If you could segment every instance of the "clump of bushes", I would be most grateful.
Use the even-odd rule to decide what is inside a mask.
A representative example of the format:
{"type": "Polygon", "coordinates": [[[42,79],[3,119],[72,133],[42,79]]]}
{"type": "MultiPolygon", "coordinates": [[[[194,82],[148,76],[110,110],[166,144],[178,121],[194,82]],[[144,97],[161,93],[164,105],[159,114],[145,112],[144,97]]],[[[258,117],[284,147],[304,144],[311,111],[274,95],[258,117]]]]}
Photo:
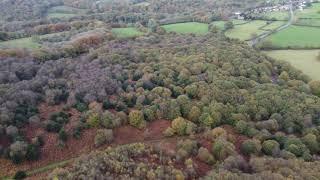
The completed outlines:
{"type": "Polygon", "coordinates": [[[143,112],[136,110],[132,111],[129,114],[129,124],[137,128],[141,129],[145,127],[146,125],[146,121],[145,121],[143,112]]]}
{"type": "Polygon", "coordinates": [[[69,119],[69,115],[67,113],[63,112],[59,112],[57,113],[53,113],[50,117],[48,121],[46,123],[46,130],[50,132],[56,132],[56,133],[60,131],[64,124],[68,123],[69,119]]]}
{"type": "Polygon", "coordinates": [[[209,131],[205,132],[205,138],[212,141],[219,137],[227,137],[227,133],[223,128],[219,127],[213,129],[211,130],[207,130],[209,131]]]}
{"type": "Polygon", "coordinates": [[[213,155],[208,151],[209,150],[203,147],[200,147],[198,151],[197,158],[206,163],[211,165],[215,163],[215,159],[213,155]]]}
{"type": "Polygon", "coordinates": [[[111,143],[112,142],[114,138],[112,129],[99,129],[97,132],[97,133],[94,139],[95,146],[98,146],[96,147],[103,145],[107,143],[111,143]]]}
{"type": "Polygon", "coordinates": [[[247,139],[249,140],[245,140],[241,145],[241,152],[245,154],[245,155],[258,154],[260,153],[261,149],[261,144],[259,140],[253,139],[247,139]]]}
{"type": "Polygon", "coordinates": [[[191,155],[196,155],[198,147],[197,142],[198,141],[190,140],[191,139],[187,139],[185,140],[180,140],[177,144],[177,152],[176,156],[177,160],[181,160],[185,159],[191,155]]]}
{"type": "Polygon", "coordinates": [[[228,156],[237,154],[235,150],[235,146],[230,142],[228,141],[224,138],[218,138],[214,143],[212,147],[212,152],[216,159],[221,160],[223,160],[227,158],[228,156]]]}
{"type": "Polygon", "coordinates": [[[279,154],[280,150],[280,145],[277,141],[273,140],[267,140],[263,142],[262,147],[262,151],[267,155],[275,156],[275,155],[279,154]]]}
{"type": "Polygon", "coordinates": [[[189,135],[193,133],[194,133],[195,129],[196,129],[196,125],[193,123],[181,117],[177,117],[179,118],[174,119],[171,124],[171,127],[167,128],[165,132],[163,133],[167,136],[173,136],[174,134],[179,135],[189,135]]]}

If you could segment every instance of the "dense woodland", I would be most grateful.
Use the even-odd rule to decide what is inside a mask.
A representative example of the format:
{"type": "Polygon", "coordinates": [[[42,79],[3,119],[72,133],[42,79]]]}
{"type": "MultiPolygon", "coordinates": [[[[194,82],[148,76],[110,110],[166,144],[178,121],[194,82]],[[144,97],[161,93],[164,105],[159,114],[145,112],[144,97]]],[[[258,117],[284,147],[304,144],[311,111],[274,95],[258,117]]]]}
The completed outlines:
{"type": "Polygon", "coordinates": [[[56,169],[47,176],[52,179],[101,179],[106,177],[122,179],[131,177],[135,179],[190,179],[194,178],[213,179],[315,179],[319,178],[320,128],[320,82],[314,81],[288,64],[267,57],[243,42],[227,38],[220,32],[213,29],[208,34],[201,36],[192,34],[184,35],[166,32],[159,25],[161,20],[181,14],[206,21],[206,18],[224,18],[225,7],[241,8],[261,2],[253,1],[173,0],[149,1],[150,5],[144,8],[135,5],[143,2],[137,1],[115,1],[99,3],[88,0],[42,1],[6,1],[0,2],[18,12],[25,10],[23,15],[0,10],[0,15],[6,22],[1,27],[0,39],[5,40],[33,36],[43,47],[35,50],[17,49],[0,49],[0,155],[18,164],[25,161],[35,161],[41,158],[41,149],[47,141],[40,136],[26,137],[23,130],[31,125],[40,127],[49,133],[58,134],[59,140],[56,144],[63,148],[68,138],[81,138],[88,129],[98,129],[93,143],[98,147],[112,143],[114,139],[114,129],[127,125],[143,130],[150,123],[159,120],[169,121],[170,125],[163,133],[166,138],[180,138],[175,148],[175,153],[167,153],[158,145],[154,146],[143,142],[113,147],[81,157],[69,167],[56,169]],[[64,20],[42,18],[48,8],[62,4],[78,8],[90,9],[86,15],[64,20]],[[111,32],[112,26],[120,26],[127,23],[133,23],[146,33],[142,36],[130,38],[118,38],[111,32]],[[62,110],[51,114],[47,120],[39,116],[39,104],[51,106],[63,106],[62,110]],[[70,109],[76,109],[81,115],[73,125],[71,132],[64,129],[70,120],[70,109]],[[199,161],[209,167],[209,172],[201,174],[193,161],[199,161]],[[210,146],[203,146],[202,140],[208,142],[210,146]],[[214,8],[218,14],[211,14],[214,8]],[[49,36],[40,36],[51,33],[56,33],[49,36]],[[128,20],[126,16],[137,19],[128,20]],[[27,13],[30,18],[24,19],[27,13]]]}

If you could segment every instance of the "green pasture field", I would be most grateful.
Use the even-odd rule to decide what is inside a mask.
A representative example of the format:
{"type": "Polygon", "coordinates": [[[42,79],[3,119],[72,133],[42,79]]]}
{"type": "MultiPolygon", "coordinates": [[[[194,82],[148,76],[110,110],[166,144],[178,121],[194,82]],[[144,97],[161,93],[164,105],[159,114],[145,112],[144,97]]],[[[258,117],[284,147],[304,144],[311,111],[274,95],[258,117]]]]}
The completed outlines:
{"type": "Polygon", "coordinates": [[[320,48],[319,50],[280,50],[268,51],[264,51],[264,53],[273,58],[279,60],[286,61],[290,63],[296,68],[300,70],[310,77],[315,80],[320,80],[320,61],[316,59],[318,58],[317,57],[320,52],[320,48]]]}
{"type": "Polygon", "coordinates": [[[272,22],[268,25],[262,28],[264,30],[266,30],[271,31],[276,29],[285,24],[285,22],[283,21],[274,21],[272,22]]]}
{"type": "Polygon", "coordinates": [[[307,48],[311,48],[320,47],[320,28],[315,27],[297,26],[290,26],[290,27],[274,34],[267,38],[267,40],[272,42],[273,46],[278,47],[285,48],[292,47],[307,48]]]}
{"type": "Polygon", "coordinates": [[[195,22],[188,22],[186,23],[180,23],[165,25],[161,26],[168,32],[175,32],[185,34],[192,33],[202,35],[207,33],[208,31],[208,24],[195,22]]]}
{"type": "Polygon", "coordinates": [[[227,37],[234,38],[242,40],[247,40],[251,39],[252,34],[262,35],[265,31],[260,29],[258,29],[266,25],[266,21],[256,20],[245,24],[239,25],[234,26],[234,28],[227,31],[226,32],[225,34],[227,37]]]}
{"type": "Polygon", "coordinates": [[[293,24],[304,26],[319,26],[320,28],[320,19],[299,19],[293,24]]]}
{"type": "Polygon", "coordinates": [[[40,44],[36,42],[33,41],[31,37],[26,38],[17,39],[13,40],[5,41],[0,42],[0,49],[1,47],[3,48],[7,47],[8,48],[23,48],[32,49],[36,49],[40,47],[40,44]]]}
{"type": "Polygon", "coordinates": [[[143,35],[143,32],[138,31],[137,29],[132,27],[127,27],[129,28],[114,28],[112,29],[112,33],[116,35],[117,37],[121,38],[125,38],[139,36],[143,35]]]}

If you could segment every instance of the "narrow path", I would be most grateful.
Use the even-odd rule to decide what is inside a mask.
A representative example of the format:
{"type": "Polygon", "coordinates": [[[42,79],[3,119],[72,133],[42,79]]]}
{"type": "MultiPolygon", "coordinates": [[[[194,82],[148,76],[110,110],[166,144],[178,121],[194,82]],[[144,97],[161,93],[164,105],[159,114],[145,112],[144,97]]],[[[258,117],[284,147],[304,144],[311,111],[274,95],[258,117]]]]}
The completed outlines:
{"type": "Polygon", "coordinates": [[[292,1],[290,1],[289,18],[286,24],[283,25],[277,28],[273,31],[268,32],[263,34],[259,36],[254,39],[251,40],[247,43],[251,46],[253,46],[253,47],[264,39],[273,34],[283,30],[287,28],[292,24],[294,17],[292,1]]]}

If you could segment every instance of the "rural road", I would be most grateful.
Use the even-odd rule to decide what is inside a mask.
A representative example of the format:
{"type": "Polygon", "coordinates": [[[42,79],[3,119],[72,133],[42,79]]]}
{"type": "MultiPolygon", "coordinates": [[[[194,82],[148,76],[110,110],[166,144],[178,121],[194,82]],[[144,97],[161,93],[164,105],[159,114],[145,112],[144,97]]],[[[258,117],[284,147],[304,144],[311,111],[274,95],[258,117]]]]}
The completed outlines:
{"type": "Polygon", "coordinates": [[[259,36],[254,39],[251,40],[247,43],[251,46],[254,46],[262,40],[269,36],[270,36],[270,35],[285,29],[289,27],[292,23],[294,18],[293,8],[292,1],[290,1],[289,18],[286,24],[283,25],[279,27],[272,31],[270,31],[259,36]]]}

